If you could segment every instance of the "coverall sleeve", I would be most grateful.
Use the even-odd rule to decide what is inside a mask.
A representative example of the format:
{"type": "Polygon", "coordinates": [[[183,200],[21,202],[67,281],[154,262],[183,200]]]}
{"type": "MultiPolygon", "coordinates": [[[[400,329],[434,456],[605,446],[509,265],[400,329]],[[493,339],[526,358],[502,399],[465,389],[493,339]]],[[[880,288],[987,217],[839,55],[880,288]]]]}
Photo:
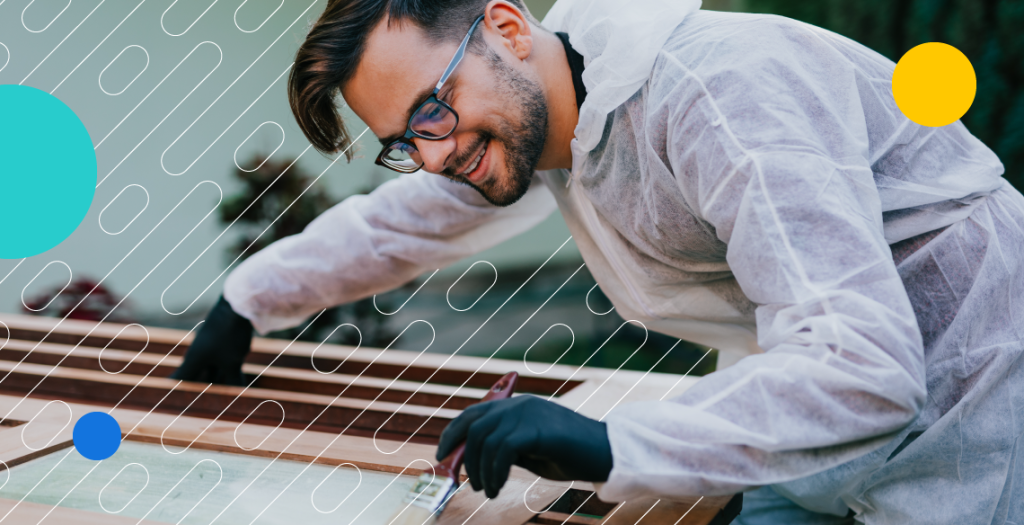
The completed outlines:
{"type": "Polygon", "coordinates": [[[311,222],[302,233],[279,240],[246,260],[231,273],[225,283],[224,296],[237,312],[251,321],[258,333],[265,333],[294,326],[321,309],[357,300],[398,287],[426,271],[446,266],[460,259],[494,246],[531,228],[549,216],[558,207],[546,186],[536,176],[527,194],[512,206],[498,207],[490,204],[472,188],[452,182],[437,175],[419,171],[385,183],[369,194],[349,197],[311,222]]]}
{"type": "MultiPolygon", "coordinates": [[[[746,357],[733,366],[705,376],[681,396],[668,400],[633,403],[615,408],[606,419],[615,462],[609,480],[600,488],[599,496],[614,502],[643,495],[722,495],[813,475],[879,448],[915,418],[926,398],[924,353],[915,315],[884,238],[880,201],[867,155],[869,138],[857,87],[859,73],[821,42],[791,36],[769,52],[780,59],[726,53],[715,60],[735,60],[705,77],[670,56],[662,73],[680,78],[667,96],[667,158],[692,212],[711,225],[727,247],[727,261],[743,292],[755,303],[758,344],[766,352],[746,357]]],[[[767,33],[765,45],[779,44],[767,33]]]]}

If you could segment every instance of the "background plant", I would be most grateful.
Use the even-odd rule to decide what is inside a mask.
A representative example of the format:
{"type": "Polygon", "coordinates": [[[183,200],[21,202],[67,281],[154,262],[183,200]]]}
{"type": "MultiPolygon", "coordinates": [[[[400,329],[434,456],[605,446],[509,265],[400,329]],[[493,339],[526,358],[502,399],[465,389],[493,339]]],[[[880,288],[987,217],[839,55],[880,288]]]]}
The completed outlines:
{"type": "MultiPolygon", "coordinates": [[[[227,248],[228,261],[243,260],[276,241],[299,233],[312,221],[339,201],[328,194],[322,185],[314,184],[314,178],[308,174],[292,159],[273,160],[257,154],[241,168],[235,168],[234,175],[242,184],[241,190],[223,200],[219,210],[220,221],[226,224],[234,223],[243,233],[227,248]]],[[[362,335],[362,346],[382,347],[391,342],[395,336],[388,326],[387,318],[379,313],[369,298],[328,309],[318,317],[298,327],[269,334],[274,337],[320,342],[326,339],[333,343],[356,345],[360,340],[359,334],[350,328],[335,329],[341,324],[348,323],[357,326],[362,335]]],[[[386,299],[378,298],[378,305],[385,311],[389,311],[386,299]]],[[[372,184],[355,193],[368,193],[377,184],[372,184]]]]}

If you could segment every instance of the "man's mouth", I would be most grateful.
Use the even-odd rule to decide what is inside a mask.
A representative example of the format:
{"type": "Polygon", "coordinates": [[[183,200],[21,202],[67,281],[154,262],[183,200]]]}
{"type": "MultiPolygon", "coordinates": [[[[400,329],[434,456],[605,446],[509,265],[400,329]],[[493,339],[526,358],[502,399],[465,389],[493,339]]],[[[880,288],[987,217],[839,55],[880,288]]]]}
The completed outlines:
{"type": "Polygon", "coordinates": [[[464,178],[471,181],[480,177],[481,173],[475,173],[481,166],[482,161],[488,149],[488,142],[485,142],[481,150],[466,168],[459,175],[464,178]]]}

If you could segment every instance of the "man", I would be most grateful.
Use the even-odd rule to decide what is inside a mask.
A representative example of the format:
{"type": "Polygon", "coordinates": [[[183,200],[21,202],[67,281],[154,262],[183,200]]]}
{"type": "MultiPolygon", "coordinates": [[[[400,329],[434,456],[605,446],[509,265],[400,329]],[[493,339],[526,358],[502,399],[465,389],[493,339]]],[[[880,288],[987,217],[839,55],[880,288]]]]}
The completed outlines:
{"type": "Polygon", "coordinates": [[[600,423],[529,396],[471,407],[444,432],[438,456],[467,439],[466,468],[474,489],[496,496],[514,463],[551,478],[597,481],[601,498],[612,502],[640,496],[716,495],[747,491],[741,523],[1019,523],[1024,521],[1024,386],[1024,287],[1020,258],[1024,251],[1024,197],[1003,181],[1001,162],[959,123],[928,129],[905,119],[891,97],[892,62],[856,43],[826,31],[780,17],[702,12],[696,0],[561,0],[540,26],[516,0],[332,0],[300,49],[288,88],[292,109],[309,140],[323,152],[349,151],[350,135],[338,116],[337,93],[382,141],[378,163],[407,174],[366,196],[351,197],[319,218],[302,234],[282,240],[243,263],[226,281],[224,297],[190,351],[177,377],[242,380],[237,368],[248,346],[249,321],[260,333],[292,326],[325,307],[381,292],[525,231],[559,208],[589,268],[621,314],[658,331],[719,348],[719,368],[676,399],[623,404],[600,423]],[[215,340],[234,350],[210,352],[215,340]]]}

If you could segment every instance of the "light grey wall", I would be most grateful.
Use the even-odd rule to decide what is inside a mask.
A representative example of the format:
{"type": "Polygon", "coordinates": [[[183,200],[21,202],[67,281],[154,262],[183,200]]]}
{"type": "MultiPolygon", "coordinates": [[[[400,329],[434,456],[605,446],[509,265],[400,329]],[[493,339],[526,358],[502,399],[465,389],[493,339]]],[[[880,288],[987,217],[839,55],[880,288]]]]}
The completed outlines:
{"type": "MultiPolygon", "coordinates": [[[[183,317],[201,315],[220,291],[228,261],[223,253],[236,234],[217,221],[216,205],[239,188],[232,175],[235,155],[242,161],[258,150],[277,150],[273,158],[300,157],[299,167],[322,178],[317,181],[339,199],[365,185],[371,177],[388,178],[390,172],[371,166],[377,140],[367,133],[361,158],[349,164],[328,160],[311,150],[292,119],[285,96],[286,71],[310,21],[323,9],[324,0],[85,0],[7,0],[0,3],[0,40],[10,51],[10,61],[0,72],[0,83],[23,83],[52,93],[71,107],[85,123],[97,148],[99,185],[88,217],[67,241],[46,253],[21,261],[0,259],[0,312],[20,312],[22,297],[68,281],[70,274],[100,279],[117,294],[127,297],[134,314],[148,319],[184,312],[183,317]]],[[[507,266],[540,263],[570,236],[557,213],[535,230],[451,269],[459,272],[480,257],[507,266]]],[[[551,2],[539,0],[528,2],[541,17],[551,2]]],[[[61,155],[61,137],[53,136],[52,155],[61,155]]],[[[559,257],[579,258],[572,243],[559,257]]],[[[365,127],[350,116],[350,127],[358,131],[365,127]]]]}

